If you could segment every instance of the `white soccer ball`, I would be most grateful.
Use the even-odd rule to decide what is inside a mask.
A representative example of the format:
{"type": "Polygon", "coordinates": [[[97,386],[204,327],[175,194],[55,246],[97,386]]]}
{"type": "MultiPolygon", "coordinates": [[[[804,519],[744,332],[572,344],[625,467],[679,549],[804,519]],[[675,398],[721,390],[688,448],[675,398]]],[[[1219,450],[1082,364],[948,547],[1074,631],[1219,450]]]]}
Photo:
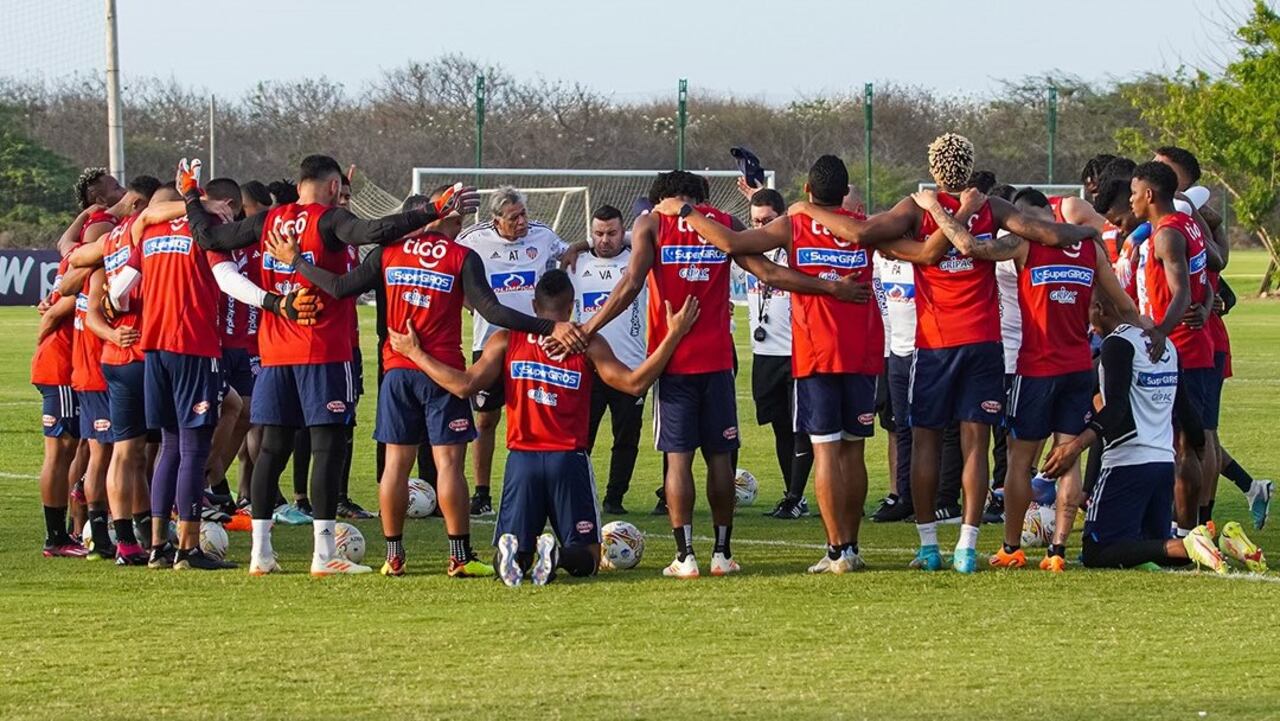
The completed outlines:
{"type": "Polygon", "coordinates": [[[754,475],[742,468],[738,468],[734,480],[736,506],[752,506],[756,500],[758,492],[758,482],[754,475]]]}
{"type": "MultiPolygon", "coordinates": [[[[91,522],[87,521],[83,527],[81,536],[84,547],[90,550],[94,550],[94,545],[91,526],[91,522]]],[[[113,523],[109,520],[107,526],[109,537],[113,545],[118,542],[117,537],[113,523]]]]}
{"type": "Polygon", "coordinates": [[[218,560],[225,560],[229,544],[229,537],[221,524],[210,522],[202,522],[200,527],[199,544],[200,549],[206,556],[218,560]]]}
{"type": "Polygon", "coordinates": [[[424,483],[418,486],[410,484],[407,512],[408,518],[425,518],[431,515],[436,508],[437,501],[435,491],[428,485],[424,483]]]}
{"type": "Polygon", "coordinates": [[[632,524],[624,521],[611,521],[602,528],[602,542],[601,567],[607,570],[622,570],[634,568],[640,561],[643,555],[645,544],[644,534],[632,524]]]}
{"type": "Polygon", "coordinates": [[[362,563],[366,552],[366,542],[360,530],[352,524],[341,522],[336,524],[335,535],[335,545],[337,554],[348,561],[358,564],[362,563]]]}
{"type": "Polygon", "coordinates": [[[1051,505],[1042,505],[1032,502],[1029,506],[1025,516],[1021,535],[1022,545],[1033,548],[1048,546],[1051,542],[1056,529],[1056,508],[1051,505]]]}
{"type": "Polygon", "coordinates": [[[429,484],[424,480],[420,478],[410,478],[408,481],[408,485],[410,489],[418,488],[419,489],[433,490],[429,484]]]}

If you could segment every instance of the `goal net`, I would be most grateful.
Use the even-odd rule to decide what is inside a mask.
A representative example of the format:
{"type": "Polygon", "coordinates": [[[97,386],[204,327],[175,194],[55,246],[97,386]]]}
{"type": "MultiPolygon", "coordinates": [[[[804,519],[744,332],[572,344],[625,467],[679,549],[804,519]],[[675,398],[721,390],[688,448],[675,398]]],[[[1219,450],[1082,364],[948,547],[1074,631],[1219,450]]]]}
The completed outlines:
{"type": "MultiPolygon", "coordinates": [[[[1083,198],[1085,193],[1083,185],[1077,184],[1033,184],[1011,183],[1013,187],[1020,189],[1029,187],[1041,191],[1046,197],[1065,196],[1075,196],[1083,198]]],[[[936,184],[931,182],[920,182],[917,190],[936,189],[936,184]]]]}
{"type": "MultiPolygon", "coordinates": [[[[637,199],[646,196],[658,170],[623,170],[414,168],[412,179],[412,193],[426,193],[439,186],[460,181],[477,185],[484,196],[504,185],[514,186],[528,197],[529,219],[548,224],[564,241],[573,242],[587,239],[591,214],[601,205],[610,204],[622,211],[625,225],[629,226],[634,219],[633,206],[637,199]]],[[[707,179],[710,191],[709,202],[722,210],[740,217],[746,217],[748,202],[737,189],[737,179],[741,175],[735,170],[702,170],[693,172],[707,179]]],[[[766,185],[773,188],[775,177],[773,171],[766,171],[766,185]]]]}

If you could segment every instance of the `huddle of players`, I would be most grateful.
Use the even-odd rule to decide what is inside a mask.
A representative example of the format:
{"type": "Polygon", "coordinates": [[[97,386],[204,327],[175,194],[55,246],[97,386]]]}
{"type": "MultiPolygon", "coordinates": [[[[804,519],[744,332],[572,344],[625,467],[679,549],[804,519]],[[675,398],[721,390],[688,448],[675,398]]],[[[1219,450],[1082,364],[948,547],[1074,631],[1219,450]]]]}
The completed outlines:
{"type": "MultiPolygon", "coordinates": [[[[197,175],[180,171],[188,241],[211,251],[258,248],[264,285],[281,293],[252,298],[278,312],[262,318],[262,370],[250,417],[263,427],[262,447],[253,475],[253,574],[280,570],[270,546],[271,507],[296,429],[309,427],[315,459],[315,575],[369,572],[333,553],[333,468],[340,468],[351,398],[351,297],[368,289],[380,290],[389,329],[375,438],[388,446],[381,488],[387,576],[404,574],[403,523],[408,474],[420,443],[430,443],[449,540],[451,576],[492,575],[471,550],[463,466],[465,444],[476,436],[464,398],[501,380],[509,418],[506,481],[497,524],[498,574],[511,586],[528,577],[545,584],[559,567],[576,576],[593,573],[599,562],[599,522],[588,458],[593,377],[635,398],[656,382],[657,445],[667,459],[665,490],[678,553],[664,575],[697,577],[691,521],[693,452],[702,450],[716,536],[710,570],[716,576],[741,570],[731,551],[733,501],[731,453],[738,448],[728,285],[729,257],[776,290],[791,292],[796,430],[810,439],[829,551],[809,571],[841,573],[862,568],[857,536],[867,485],[863,447],[874,420],[876,378],[883,371],[885,334],[879,308],[867,302],[874,252],[915,264],[916,343],[910,376],[911,484],[922,545],[913,566],[940,569],[933,506],[941,430],[958,420],[964,457],[965,519],[953,564],[962,573],[976,570],[976,538],[986,494],[988,429],[1000,420],[1004,397],[994,260],[1014,259],[1019,267],[1024,330],[1011,411],[1011,450],[1030,459],[1050,432],[1081,437],[1091,395],[1086,315],[1095,282],[1116,319],[1140,320],[1095,244],[1099,229],[1034,214],[965,188],[972,173],[972,144],[949,133],[930,146],[930,169],[944,194],[919,193],[872,219],[840,207],[848,190],[847,170],[838,158],[826,155],[813,164],[806,190],[810,198],[773,221],[751,230],[705,203],[707,185],[694,175],[677,171],[658,176],[651,195],[658,205],[634,225],[626,273],[581,328],[572,323],[573,286],[561,271],[545,272],[534,288],[534,317],[502,307],[476,253],[456,242],[463,215],[476,209],[476,193],[441,188],[402,215],[366,223],[331,208],[342,187],[337,163],[320,155],[304,160],[298,201],[234,222],[217,224],[200,200],[197,175]],[[648,357],[637,366],[622,365],[596,333],[635,302],[647,282],[648,357]],[[496,327],[470,369],[462,362],[460,324],[463,299],[496,327]],[[347,245],[382,243],[353,271],[347,245]],[[786,251],[783,265],[759,255],[786,251]],[[538,536],[548,517],[555,533],[538,536]],[[309,301],[311,287],[324,303],[309,301]]],[[[1184,288],[1175,280],[1150,296],[1162,323],[1144,331],[1157,352],[1181,325],[1184,288]]],[[[1096,485],[1085,552],[1115,540],[1098,531],[1103,487],[1096,485]]],[[[1030,476],[1028,462],[1005,486],[1011,518],[1030,476]]],[[[1015,539],[1009,532],[995,565],[1021,565],[1015,539]]],[[[1133,197],[1143,183],[1147,209],[1164,187],[1136,172],[1133,197]]],[[[198,459],[203,437],[173,433],[179,452],[191,445],[198,459]]],[[[1064,461],[1066,444],[1050,458],[1065,478],[1073,462],[1064,461]]],[[[1049,554],[1051,570],[1062,570],[1060,542],[1049,554]]],[[[177,554],[199,555],[182,537],[177,554]]],[[[1093,433],[1109,438],[1095,419],[1093,433]]]]}

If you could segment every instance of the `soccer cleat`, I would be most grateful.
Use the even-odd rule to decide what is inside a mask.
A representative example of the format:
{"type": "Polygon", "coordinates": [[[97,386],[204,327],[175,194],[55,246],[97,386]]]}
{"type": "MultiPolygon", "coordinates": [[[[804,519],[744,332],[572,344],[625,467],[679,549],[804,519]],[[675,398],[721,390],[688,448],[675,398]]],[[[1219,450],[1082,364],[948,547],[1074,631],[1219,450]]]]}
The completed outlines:
{"type": "Polygon", "coordinates": [[[105,560],[114,562],[116,554],[116,546],[113,545],[100,548],[96,545],[90,548],[84,557],[90,561],[105,560]]]}
{"type": "Polygon", "coordinates": [[[844,572],[857,572],[865,569],[866,565],[860,554],[854,552],[852,548],[846,548],[842,554],[841,561],[844,567],[844,572]]]}
{"type": "Polygon", "coordinates": [[[999,568],[1021,568],[1025,566],[1027,561],[1024,552],[1020,547],[1011,553],[1006,553],[1002,546],[995,554],[989,557],[989,562],[991,566],[999,568]]]}
{"type": "Polygon", "coordinates": [[[295,500],[294,507],[309,518],[314,518],[314,510],[309,498],[303,496],[303,498],[295,500]]]}
{"type": "Polygon", "coordinates": [[[310,574],[314,577],[325,577],[337,575],[356,575],[372,573],[373,569],[371,567],[358,564],[337,557],[325,560],[313,555],[310,574]]]}
{"type": "Polygon", "coordinates": [[[937,545],[927,545],[919,548],[915,557],[910,563],[908,567],[928,571],[937,571],[942,569],[944,561],[937,545]]]}
{"type": "Polygon", "coordinates": [[[1223,554],[1235,560],[1245,566],[1247,570],[1253,573],[1264,573],[1268,570],[1263,551],[1246,536],[1240,524],[1234,520],[1225,524],[1218,539],[1218,547],[1223,554]]]}
{"type": "Polygon", "coordinates": [[[761,513],[765,517],[778,517],[778,513],[787,504],[788,498],[784,495],[775,505],[771,510],[761,513]]]}
{"type": "Polygon", "coordinates": [[[952,562],[953,570],[960,573],[969,574],[977,573],[977,556],[976,549],[970,548],[958,549],[957,548],[954,553],[952,562]]]}
{"type": "Polygon", "coordinates": [[[167,569],[173,567],[176,550],[171,544],[166,542],[160,546],[152,548],[147,565],[149,569],[167,569]]]}
{"type": "Polygon", "coordinates": [[[654,508],[651,512],[651,515],[658,516],[669,516],[669,511],[663,489],[659,488],[660,489],[654,492],[657,497],[657,501],[654,508]]]}
{"type": "Polygon", "coordinates": [[[406,562],[404,556],[391,556],[386,559],[380,570],[381,575],[392,577],[400,577],[405,575],[405,570],[406,562]]]}
{"type": "Polygon", "coordinates": [[[455,578],[493,577],[496,572],[494,566],[480,561],[474,555],[465,562],[451,557],[447,568],[447,576],[455,578]]]}
{"type": "Polygon", "coordinates": [[[76,558],[83,558],[90,552],[82,545],[68,538],[52,543],[46,543],[42,551],[43,556],[47,558],[61,557],[76,558]]]}
{"type": "Polygon", "coordinates": [[[962,509],[958,503],[945,506],[941,506],[936,509],[935,516],[937,522],[943,524],[960,524],[963,519],[962,509]]]}
{"type": "Polygon", "coordinates": [[[355,502],[348,498],[339,501],[336,507],[336,514],[338,518],[353,520],[366,520],[374,518],[374,514],[368,511],[355,502]]]}
{"type": "Polygon", "coordinates": [[[620,502],[606,499],[602,504],[602,509],[605,514],[614,515],[628,515],[628,511],[620,502]]]}
{"type": "Polygon", "coordinates": [[[698,578],[700,574],[697,562],[695,556],[690,553],[682,562],[678,557],[668,566],[662,570],[663,576],[671,578],[692,579],[698,578]]]}
{"type": "Polygon", "coordinates": [[[878,508],[871,516],[871,520],[876,523],[899,522],[906,520],[914,515],[914,511],[910,502],[899,497],[891,495],[883,500],[878,508]]]}
{"type": "Polygon", "coordinates": [[[1203,524],[1206,531],[1211,539],[1216,539],[1218,535],[1216,524],[1210,519],[1203,524]]]}
{"type": "Polygon", "coordinates": [[[803,503],[803,499],[792,499],[788,498],[781,501],[771,516],[777,519],[784,520],[794,520],[799,519],[807,515],[807,510],[803,503]]]}
{"type": "Polygon", "coordinates": [[[470,516],[475,517],[484,517],[494,515],[491,499],[488,495],[481,496],[476,495],[471,498],[470,516]]]}
{"type": "Polygon", "coordinates": [[[840,573],[833,569],[837,563],[843,560],[842,558],[832,559],[825,552],[820,560],[812,566],[808,567],[807,571],[809,574],[840,573]]]}
{"type": "Polygon", "coordinates": [[[120,566],[143,566],[148,564],[149,556],[140,544],[134,543],[121,543],[117,545],[117,550],[115,560],[116,564],[120,566]]]}
{"type": "Polygon", "coordinates": [[[800,517],[807,517],[811,516],[811,511],[806,499],[802,496],[795,502],[800,513],[800,517]]]}
{"type": "Polygon", "coordinates": [[[1002,524],[1004,521],[1004,516],[1003,493],[1002,489],[993,489],[988,503],[984,511],[982,518],[982,524],[1002,524]]]}
{"type": "Polygon", "coordinates": [[[1063,573],[1065,569],[1065,558],[1061,556],[1046,556],[1041,561],[1039,565],[1040,570],[1056,573],[1063,573]]]}
{"type": "Polygon", "coordinates": [[[273,522],[285,525],[310,525],[314,520],[295,506],[290,504],[282,504],[273,511],[273,522]]]}
{"type": "Polygon", "coordinates": [[[246,514],[237,513],[232,515],[230,520],[224,525],[224,529],[228,531],[243,532],[252,532],[252,520],[250,516],[246,514]]]}
{"type": "Polygon", "coordinates": [[[741,568],[739,564],[733,558],[724,556],[722,553],[713,553],[710,569],[711,575],[718,577],[740,572],[741,568]]]}
{"type": "Polygon", "coordinates": [[[252,558],[249,567],[249,575],[254,576],[264,576],[273,573],[282,573],[283,569],[274,556],[269,559],[264,559],[252,558]]]}
{"type": "Polygon", "coordinates": [[[553,579],[558,562],[559,551],[555,537],[549,533],[544,533],[537,540],[535,556],[530,572],[533,584],[537,586],[545,585],[553,579]]]}
{"type": "Polygon", "coordinates": [[[1190,559],[1195,563],[1197,568],[1206,567],[1220,575],[1225,575],[1228,571],[1227,565],[1221,553],[1215,545],[1204,526],[1199,526],[1182,539],[1185,548],[1190,559]]]}
{"type": "Polygon", "coordinates": [[[518,541],[513,534],[504,534],[498,539],[497,548],[497,573],[499,577],[506,586],[513,588],[520,586],[523,579],[523,572],[517,559],[518,547],[518,541]]]}
{"type": "Polygon", "coordinates": [[[174,561],[172,570],[204,570],[208,571],[225,570],[237,568],[239,566],[233,562],[214,558],[206,554],[199,548],[194,548],[186,553],[185,557],[174,561]]]}
{"type": "Polygon", "coordinates": [[[1273,490],[1273,482],[1269,480],[1254,480],[1246,496],[1252,518],[1254,528],[1262,531],[1268,518],[1273,490]]]}

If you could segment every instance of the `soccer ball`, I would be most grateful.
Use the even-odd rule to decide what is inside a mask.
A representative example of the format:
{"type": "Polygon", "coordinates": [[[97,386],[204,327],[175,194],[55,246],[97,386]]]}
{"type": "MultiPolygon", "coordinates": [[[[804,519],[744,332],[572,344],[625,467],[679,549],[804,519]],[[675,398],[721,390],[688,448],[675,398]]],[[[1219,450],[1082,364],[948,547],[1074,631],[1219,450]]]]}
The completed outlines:
{"type": "Polygon", "coordinates": [[[366,545],[364,537],[357,527],[348,523],[337,523],[335,533],[335,541],[336,551],[339,556],[353,563],[359,564],[363,561],[366,551],[366,545]]]}
{"type": "Polygon", "coordinates": [[[1043,505],[1033,502],[1029,506],[1025,516],[1021,536],[1022,544],[1031,548],[1047,546],[1052,540],[1056,527],[1056,508],[1051,505],[1043,505]]]}
{"type": "Polygon", "coordinates": [[[425,480],[418,478],[410,478],[408,481],[408,485],[411,490],[415,488],[429,490],[433,490],[429,484],[425,480]]]}
{"type": "Polygon", "coordinates": [[[624,521],[613,521],[602,527],[602,550],[601,567],[608,570],[622,570],[634,568],[640,561],[644,552],[645,538],[643,533],[633,525],[624,521]]]}
{"type": "MultiPolygon", "coordinates": [[[[87,520],[83,527],[81,536],[84,547],[91,551],[94,549],[94,545],[91,527],[91,523],[87,520]]],[[[109,520],[107,525],[109,537],[113,545],[118,542],[114,526],[109,520]]]]}
{"type": "Polygon", "coordinates": [[[749,506],[753,505],[757,497],[758,489],[758,482],[754,475],[744,469],[738,468],[734,480],[736,506],[749,506]]]}
{"type": "Polygon", "coordinates": [[[431,515],[436,508],[437,501],[435,491],[427,484],[414,478],[410,483],[407,516],[411,518],[425,518],[431,515]],[[416,485],[413,481],[417,481],[416,485]]]}
{"type": "Polygon", "coordinates": [[[225,530],[220,524],[211,522],[202,522],[200,527],[199,542],[200,549],[206,556],[218,560],[225,560],[229,544],[229,539],[225,530]]]}

